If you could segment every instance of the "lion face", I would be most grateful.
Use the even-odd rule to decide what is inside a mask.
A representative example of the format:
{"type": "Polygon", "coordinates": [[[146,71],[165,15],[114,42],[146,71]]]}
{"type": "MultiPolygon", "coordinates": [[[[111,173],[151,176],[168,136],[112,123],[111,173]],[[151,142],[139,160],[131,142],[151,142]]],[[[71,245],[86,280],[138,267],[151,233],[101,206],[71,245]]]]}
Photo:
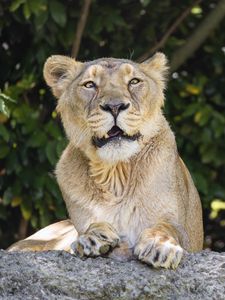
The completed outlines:
{"type": "Polygon", "coordinates": [[[102,160],[111,163],[127,160],[140,151],[145,140],[149,138],[157,128],[157,119],[160,114],[163,103],[164,75],[167,68],[164,54],[157,53],[148,63],[137,64],[131,61],[127,60],[108,58],[99,59],[91,62],[83,63],[77,62],[70,58],[62,56],[53,56],[48,59],[44,68],[44,74],[46,81],[52,89],[54,94],[59,100],[57,108],[61,116],[65,129],[70,141],[77,147],[84,151],[89,158],[96,156],[102,160]]]}

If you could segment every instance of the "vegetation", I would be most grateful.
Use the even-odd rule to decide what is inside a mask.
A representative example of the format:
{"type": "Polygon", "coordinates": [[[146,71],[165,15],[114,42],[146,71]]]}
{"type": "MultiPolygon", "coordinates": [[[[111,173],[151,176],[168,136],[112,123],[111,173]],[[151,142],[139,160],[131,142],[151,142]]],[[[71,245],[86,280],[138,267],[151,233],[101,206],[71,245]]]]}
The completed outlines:
{"type": "Polygon", "coordinates": [[[55,111],[56,103],[43,80],[42,71],[43,65],[47,57],[53,54],[71,55],[80,60],[90,60],[104,56],[124,57],[139,61],[146,59],[157,50],[165,51],[171,62],[171,77],[167,93],[165,112],[176,135],[179,151],[190,170],[200,193],[205,212],[206,241],[212,249],[225,250],[225,243],[220,235],[220,230],[216,235],[212,228],[212,222],[208,218],[209,211],[218,227],[225,226],[224,204],[225,198],[225,101],[224,78],[225,56],[225,1],[207,0],[203,1],[185,0],[181,1],[169,0],[124,0],[120,1],[98,0],[64,0],[2,0],[0,4],[0,35],[1,39],[0,50],[1,67],[0,74],[0,247],[5,247],[15,240],[56,220],[66,218],[66,210],[54,176],[54,167],[67,142],[55,111]]]}

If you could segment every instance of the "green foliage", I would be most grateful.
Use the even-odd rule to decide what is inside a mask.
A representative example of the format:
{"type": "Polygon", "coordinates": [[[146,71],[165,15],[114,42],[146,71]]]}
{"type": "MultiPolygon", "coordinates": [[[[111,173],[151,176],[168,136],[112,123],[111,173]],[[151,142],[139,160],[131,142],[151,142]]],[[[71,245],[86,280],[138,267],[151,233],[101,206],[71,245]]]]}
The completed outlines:
{"type": "MultiPolygon", "coordinates": [[[[10,112],[7,106],[7,102],[15,102],[15,100],[14,100],[8,96],[3,93],[0,93],[0,113],[1,113],[7,117],[11,116],[10,115],[10,112]]],[[[2,126],[2,130],[5,130],[3,129],[4,127],[2,126]]]]}
{"type": "MultiPolygon", "coordinates": [[[[3,0],[0,4],[1,19],[0,24],[1,45],[0,50],[1,65],[0,72],[0,237],[1,246],[7,246],[14,238],[19,229],[22,218],[29,222],[30,230],[42,227],[57,219],[66,218],[66,210],[54,176],[54,166],[67,143],[55,110],[56,103],[43,81],[42,70],[44,62],[49,55],[56,54],[70,55],[75,32],[83,1],[35,0],[3,0]]],[[[167,93],[165,112],[176,134],[179,151],[192,174],[202,198],[203,205],[208,208],[213,199],[225,200],[225,142],[225,116],[224,89],[225,79],[223,73],[225,63],[224,56],[225,34],[223,22],[188,62],[172,75],[167,93]]],[[[159,41],[171,24],[193,1],[186,0],[178,5],[174,0],[147,0],[97,1],[93,0],[87,24],[82,39],[79,60],[89,60],[103,56],[110,56],[136,59],[159,41]]],[[[192,33],[200,22],[215,5],[218,1],[203,1],[201,6],[193,9],[191,14],[168,40],[163,50],[170,58],[173,53],[192,33]]]]}
{"type": "Polygon", "coordinates": [[[168,93],[168,100],[171,103],[167,103],[167,113],[170,117],[175,131],[177,135],[178,146],[183,158],[188,165],[198,189],[201,194],[204,206],[208,207],[210,203],[214,198],[225,199],[224,171],[225,157],[223,154],[225,150],[224,136],[225,136],[225,112],[223,84],[224,78],[221,78],[221,73],[216,74],[215,69],[208,63],[201,65],[201,71],[196,71],[192,80],[185,71],[175,74],[179,77],[171,81],[168,93]],[[207,73],[211,75],[206,76],[207,73]]]}

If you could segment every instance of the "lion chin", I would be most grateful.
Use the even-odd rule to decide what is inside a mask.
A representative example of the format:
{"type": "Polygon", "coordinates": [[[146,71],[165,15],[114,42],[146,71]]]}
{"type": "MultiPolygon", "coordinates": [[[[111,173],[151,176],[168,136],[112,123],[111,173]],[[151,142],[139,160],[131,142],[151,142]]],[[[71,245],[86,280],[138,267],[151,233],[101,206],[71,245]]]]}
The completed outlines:
{"type": "Polygon", "coordinates": [[[138,140],[141,136],[140,133],[135,134],[131,136],[125,133],[122,129],[117,126],[113,126],[107,133],[107,137],[98,138],[93,136],[92,141],[93,145],[96,147],[96,151],[99,158],[103,161],[112,164],[122,161],[127,161],[141,150],[138,140]]]}
{"type": "Polygon", "coordinates": [[[102,147],[97,149],[97,154],[101,160],[111,164],[115,164],[116,162],[123,161],[128,161],[129,159],[140,151],[140,146],[136,140],[135,141],[127,140],[123,138],[119,139],[118,137],[118,139],[111,141],[102,147]]]}

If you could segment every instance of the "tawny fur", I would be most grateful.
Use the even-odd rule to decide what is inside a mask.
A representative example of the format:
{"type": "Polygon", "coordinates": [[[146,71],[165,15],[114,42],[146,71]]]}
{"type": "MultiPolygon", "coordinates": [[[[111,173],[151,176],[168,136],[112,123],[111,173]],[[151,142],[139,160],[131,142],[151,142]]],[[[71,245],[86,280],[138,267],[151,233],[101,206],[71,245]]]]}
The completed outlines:
{"type": "MultiPolygon", "coordinates": [[[[197,251],[202,249],[203,239],[202,216],[201,206],[198,194],[188,171],[178,154],[174,136],[161,110],[164,101],[165,77],[167,66],[165,56],[158,52],[153,58],[141,65],[128,60],[105,58],[90,62],[84,63],[77,62],[70,58],[61,56],[53,56],[48,59],[45,65],[44,74],[46,81],[52,89],[54,94],[59,100],[57,108],[62,120],[69,142],[56,167],[56,174],[71,220],[77,231],[80,239],[76,237],[75,230],[65,237],[67,247],[60,248],[68,251],[68,245],[73,234],[77,249],[84,247],[78,242],[89,243],[85,239],[90,232],[89,225],[94,224],[111,224],[118,234],[118,241],[121,237],[138,258],[157,267],[177,267],[182,255],[182,248],[188,251],[197,251]],[[129,136],[133,136],[138,133],[140,137],[134,141],[123,140],[109,143],[100,148],[93,144],[93,137],[99,138],[108,137],[109,131],[116,123],[129,136]],[[116,119],[108,112],[101,109],[102,105],[119,103],[118,101],[125,104],[129,103],[129,108],[120,112],[116,119]],[[96,84],[95,88],[86,87],[85,84],[90,81],[96,84]],[[130,83],[132,78],[139,78],[139,82],[133,85],[130,83]]],[[[29,244],[32,239],[30,238],[13,245],[12,250],[31,248],[29,244]]],[[[47,249],[58,249],[57,242],[53,246],[49,241],[47,249]]],[[[43,250],[47,247],[37,243],[34,249],[43,250]]],[[[62,240],[61,233],[54,240],[62,240]]]]}

